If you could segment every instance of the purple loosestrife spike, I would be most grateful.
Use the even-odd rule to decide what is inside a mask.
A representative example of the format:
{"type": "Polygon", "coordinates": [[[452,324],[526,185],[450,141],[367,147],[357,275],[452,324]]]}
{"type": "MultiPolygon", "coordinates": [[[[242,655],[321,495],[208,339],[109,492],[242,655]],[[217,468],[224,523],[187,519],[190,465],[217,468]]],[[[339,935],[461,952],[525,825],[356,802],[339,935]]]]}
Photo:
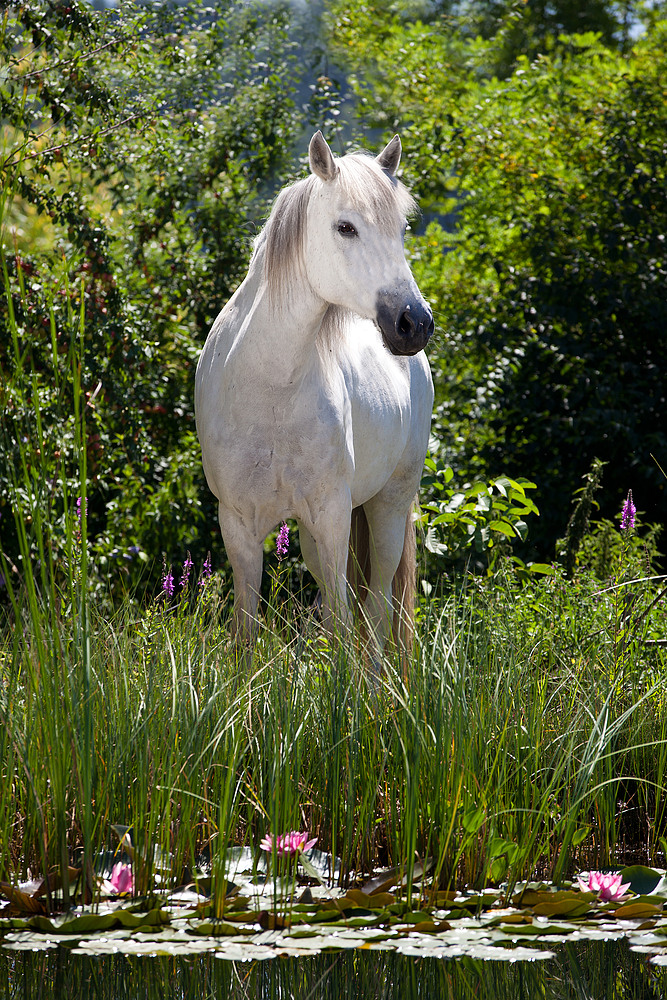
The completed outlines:
{"type": "Polygon", "coordinates": [[[164,593],[170,598],[174,595],[174,578],[170,567],[169,570],[165,572],[162,583],[162,588],[164,593]]]}
{"type": "Polygon", "coordinates": [[[82,509],[82,500],[83,502],[83,512],[87,515],[87,498],[78,497],[76,503],[76,514],[77,520],[76,537],[79,542],[81,539],[82,509]]]}
{"type": "Polygon", "coordinates": [[[189,551],[183,564],[182,575],[179,584],[182,589],[188,585],[190,573],[193,566],[193,562],[190,555],[189,551]]]}
{"type": "Polygon", "coordinates": [[[636,508],[633,502],[631,489],[629,491],[622,510],[620,530],[631,530],[635,527],[636,508]]]}
{"type": "Polygon", "coordinates": [[[286,523],[284,521],[278,533],[276,541],[276,549],[279,562],[286,556],[289,548],[289,529],[286,523]]]}
{"type": "Polygon", "coordinates": [[[209,552],[206,559],[203,564],[201,576],[199,580],[199,586],[201,587],[205,586],[212,573],[211,564],[211,557],[209,552]]]}

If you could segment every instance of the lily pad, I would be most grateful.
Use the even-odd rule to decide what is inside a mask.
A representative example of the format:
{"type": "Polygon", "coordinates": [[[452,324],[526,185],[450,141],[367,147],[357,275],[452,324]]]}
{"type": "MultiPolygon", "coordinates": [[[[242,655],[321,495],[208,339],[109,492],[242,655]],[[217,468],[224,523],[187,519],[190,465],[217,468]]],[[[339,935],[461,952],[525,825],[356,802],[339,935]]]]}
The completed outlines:
{"type": "Polygon", "coordinates": [[[614,911],[614,915],[616,919],[645,919],[662,913],[662,905],[654,905],[644,902],[635,902],[634,901],[625,904],[614,911]]]}
{"type": "Polygon", "coordinates": [[[4,882],[0,882],[0,894],[9,900],[14,909],[21,913],[46,914],[44,903],[38,898],[39,889],[39,884],[35,893],[35,887],[31,884],[32,891],[25,891],[27,889],[4,882]]]}
{"type": "Polygon", "coordinates": [[[578,917],[590,912],[591,908],[590,903],[575,897],[537,903],[533,908],[533,912],[537,915],[542,916],[559,916],[578,917]]]}
{"type": "Polygon", "coordinates": [[[386,892],[378,892],[371,895],[360,889],[349,889],[344,896],[337,900],[337,905],[344,906],[351,904],[360,907],[369,907],[375,909],[379,909],[390,906],[396,903],[396,895],[386,892]]]}
{"type": "MultiPolygon", "coordinates": [[[[374,895],[381,892],[385,892],[389,889],[399,885],[405,886],[408,880],[405,874],[405,866],[390,869],[370,879],[361,887],[361,891],[369,895],[374,895]]],[[[412,876],[413,882],[419,881],[433,866],[433,859],[429,858],[422,863],[416,863],[413,868],[413,872],[412,876]]]]}
{"type": "Polygon", "coordinates": [[[665,873],[648,867],[640,865],[635,865],[624,868],[620,871],[621,878],[623,883],[629,882],[631,890],[639,895],[651,894],[657,888],[665,873]]]}
{"type": "Polygon", "coordinates": [[[544,924],[530,923],[532,924],[516,925],[512,924],[506,925],[501,925],[499,929],[504,933],[511,936],[533,936],[531,937],[558,935],[568,935],[574,932],[575,928],[574,926],[544,924]]]}

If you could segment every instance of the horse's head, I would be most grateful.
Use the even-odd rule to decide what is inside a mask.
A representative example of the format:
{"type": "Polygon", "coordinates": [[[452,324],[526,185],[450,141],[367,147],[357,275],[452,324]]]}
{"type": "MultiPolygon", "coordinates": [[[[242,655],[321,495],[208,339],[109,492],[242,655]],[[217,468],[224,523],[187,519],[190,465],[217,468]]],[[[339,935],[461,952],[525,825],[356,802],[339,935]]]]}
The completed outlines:
{"type": "Polygon", "coordinates": [[[405,259],[404,244],[407,217],[414,209],[414,201],[395,176],[400,161],[401,143],[396,135],[375,159],[362,154],[351,154],[336,161],[321,132],[316,132],[308,148],[313,181],[308,206],[308,222],[305,237],[305,266],[311,286],[328,303],[347,308],[364,317],[375,320],[389,349],[396,355],[414,355],[425,347],[434,329],[432,312],[420,292],[405,259]]]}

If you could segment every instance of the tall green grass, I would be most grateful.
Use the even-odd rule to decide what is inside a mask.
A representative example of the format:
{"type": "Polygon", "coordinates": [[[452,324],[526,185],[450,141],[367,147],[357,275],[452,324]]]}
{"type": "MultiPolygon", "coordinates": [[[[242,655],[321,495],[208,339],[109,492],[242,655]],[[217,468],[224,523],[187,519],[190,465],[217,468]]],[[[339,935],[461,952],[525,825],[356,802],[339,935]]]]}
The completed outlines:
{"type": "MultiPolygon", "coordinates": [[[[3,376],[20,406],[2,416],[3,453],[18,455],[10,501],[21,544],[20,566],[3,561],[6,590],[0,635],[0,879],[11,883],[46,874],[49,895],[62,888],[63,904],[95,898],[100,859],[120,846],[113,827],[131,828],[122,848],[132,852],[137,892],[187,882],[202,870],[219,912],[224,908],[230,847],[258,844],[264,834],[307,828],[339,863],[342,883],[381,866],[400,867],[409,894],[428,860],[432,887],[477,887],[534,876],[560,879],[579,867],[612,865],[626,852],[641,849],[644,861],[664,862],[666,738],[665,650],[646,643],[647,615],[631,630],[613,588],[597,592],[556,577],[521,589],[510,578],[479,584],[421,606],[414,652],[408,663],[388,654],[379,684],[368,674],[361,640],[327,640],[276,581],[250,672],[240,666],[228,636],[226,606],[217,600],[216,579],[184,589],[176,601],[162,594],[141,608],[129,599],[109,611],[88,553],[86,505],[86,401],[79,377],[84,318],[73,314],[68,368],[58,367],[53,329],[54,373],[73,400],[72,428],[80,461],[75,496],[64,468],[59,483],[44,483],[40,458],[50,446],[39,405],[39,385],[22,350],[19,325],[11,318],[15,366],[3,376]],[[54,560],[53,533],[64,533],[66,559],[54,560]]],[[[643,607],[655,600],[649,588],[643,607]]]]}
{"type": "Polygon", "coordinates": [[[147,610],[127,605],[110,621],[88,605],[85,631],[81,622],[83,596],[74,608],[53,590],[43,596],[35,584],[15,591],[2,636],[2,766],[0,829],[3,880],[12,881],[57,870],[63,877],[65,897],[94,889],[93,865],[100,852],[114,846],[113,825],[130,825],[138,891],[187,880],[203,850],[210,857],[215,891],[224,896],[226,853],[235,844],[257,845],[264,833],[307,828],[319,837],[318,847],[342,859],[342,879],[384,865],[402,866],[410,887],[414,864],[433,858],[434,886],[478,886],[535,875],[560,878],[576,864],[612,865],[619,854],[619,802],[628,800],[637,820],[628,847],[643,847],[649,861],[658,862],[659,839],[664,835],[665,691],[662,678],[639,692],[627,687],[627,663],[618,671],[603,656],[553,658],[547,669],[534,650],[499,642],[471,602],[446,601],[421,629],[410,666],[387,661],[379,689],[369,683],[356,650],[305,648],[297,653],[267,630],[261,637],[251,678],[240,672],[218,610],[205,593],[173,610],[160,601],[147,610]],[[68,885],[68,864],[80,869],[79,886],[68,885]]]}

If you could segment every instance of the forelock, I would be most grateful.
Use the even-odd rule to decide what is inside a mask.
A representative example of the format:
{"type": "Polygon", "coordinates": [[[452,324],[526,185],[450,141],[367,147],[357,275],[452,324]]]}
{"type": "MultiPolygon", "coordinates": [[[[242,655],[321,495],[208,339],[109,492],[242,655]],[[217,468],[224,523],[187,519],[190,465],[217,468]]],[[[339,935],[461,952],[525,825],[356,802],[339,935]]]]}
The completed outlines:
{"type": "Polygon", "coordinates": [[[335,161],[339,169],[335,180],[326,183],[312,174],[282,190],[276,199],[263,233],[265,241],[265,273],[270,295],[278,302],[281,293],[301,271],[304,259],[306,222],[309,201],[317,184],[331,183],[338,185],[346,202],[364,218],[374,223],[387,233],[395,232],[400,221],[415,214],[417,209],[414,199],[399,180],[385,171],[371,155],[355,151],[335,161]]]}
{"type": "Polygon", "coordinates": [[[403,219],[415,214],[417,210],[415,201],[401,182],[395,177],[387,173],[371,155],[356,151],[336,161],[339,168],[338,176],[336,180],[348,201],[363,217],[377,224],[382,228],[390,230],[394,228],[397,219],[403,219]]]}

